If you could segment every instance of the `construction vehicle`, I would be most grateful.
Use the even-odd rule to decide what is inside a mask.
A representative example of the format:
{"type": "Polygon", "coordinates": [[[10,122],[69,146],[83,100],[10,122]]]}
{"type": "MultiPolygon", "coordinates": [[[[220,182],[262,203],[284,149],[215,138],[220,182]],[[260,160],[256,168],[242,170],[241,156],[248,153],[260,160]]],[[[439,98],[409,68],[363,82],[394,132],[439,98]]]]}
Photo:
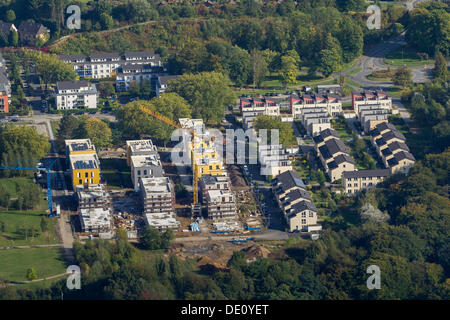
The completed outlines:
{"type": "Polygon", "coordinates": [[[195,139],[195,128],[189,129],[183,127],[179,124],[173,120],[163,115],[162,115],[155,111],[149,109],[143,106],[139,106],[139,109],[143,112],[156,118],[178,129],[189,130],[191,137],[191,150],[194,152],[191,152],[192,162],[192,169],[193,175],[192,173],[193,185],[193,203],[191,208],[192,212],[191,217],[197,216],[201,216],[201,206],[198,200],[198,180],[199,178],[197,174],[195,158],[195,149],[194,145],[195,139]]]}

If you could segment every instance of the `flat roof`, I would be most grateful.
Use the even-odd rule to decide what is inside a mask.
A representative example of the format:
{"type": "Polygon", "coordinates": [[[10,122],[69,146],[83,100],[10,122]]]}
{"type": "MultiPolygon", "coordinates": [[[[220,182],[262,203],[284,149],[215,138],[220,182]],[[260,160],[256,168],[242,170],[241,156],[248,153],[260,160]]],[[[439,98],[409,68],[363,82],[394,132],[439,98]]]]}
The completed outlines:
{"type": "Polygon", "coordinates": [[[137,167],[154,166],[160,166],[162,165],[160,159],[159,161],[159,156],[150,154],[151,155],[137,155],[131,156],[131,160],[133,167],[137,167]]]}
{"type": "Polygon", "coordinates": [[[67,148],[68,147],[70,151],[83,151],[90,150],[95,151],[95,146],[92,144],[90,139],[73,139],[69,140],[65,140],[65,144],[67,148]]]}
{"type": "Polygon", "coordinates": [[[91,169],[99,169],[99,161],[97,155],[98,154],[73,154],[69,156],[71,167],[72,170],[91,169]]]}
{"type": "Polygon", "coordinates": [[[170,181],[168,177],[156,177],[142,178],[143,177],[139,178],[140,185],[143,187],[143,191],[147,194],[170,193],[172,189],[171,186],[170,181]]]}

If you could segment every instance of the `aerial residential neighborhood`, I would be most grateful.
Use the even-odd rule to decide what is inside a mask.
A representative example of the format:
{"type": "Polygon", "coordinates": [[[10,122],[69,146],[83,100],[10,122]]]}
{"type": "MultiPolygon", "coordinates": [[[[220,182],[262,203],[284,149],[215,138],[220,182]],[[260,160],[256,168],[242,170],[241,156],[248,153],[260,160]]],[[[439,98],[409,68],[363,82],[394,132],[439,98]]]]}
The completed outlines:
{"type": "MultiPolygon", "coordinates": [[[[8,0],[0,3],[0,300],[168,300],[179,303],[168,311],[175,318],[202,314],[184,300],[258,301],[281,300],[450,300],[449,106],[450,8],[447,1],[284,0],[276,1],[168,1],[136,0],[124,1],[8,0]],[[371,14],[381,14],[379,26],[371,14]]],[[[228,315],[254,315],[232,303],[223,308],[228,315]]]]}

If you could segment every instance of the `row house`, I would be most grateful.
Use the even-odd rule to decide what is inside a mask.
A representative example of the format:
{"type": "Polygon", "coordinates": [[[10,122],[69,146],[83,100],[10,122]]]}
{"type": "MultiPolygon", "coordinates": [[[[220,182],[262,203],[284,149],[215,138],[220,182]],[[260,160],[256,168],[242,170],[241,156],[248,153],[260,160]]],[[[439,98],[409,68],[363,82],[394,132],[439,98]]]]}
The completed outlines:
{"type": "Polygon", "coordinates": [[[388,122],[388,116],[393,112],[390,110],[382,108],[378,105],[364,105],[359,107],[359,115],[358,117],[361,125],[366,135],[372,130],[379,124],[383,122],[388,122]]]}
{"type": "Polygon", "coordinates": [[[85,109],[93,109],[97,108],[97,90],[95,84],[92,84],[87,81],[64,81],[56,83],[55,98],[56,106],[57,110],[85,109]]]}
{"type": "Polygon", "coordinates": [[[284,172],[292,169],[292,164],[287,151],[283,148],[281,144],[258,144],[258,157],[260,164],[260,174],[268,178],[269,176],[273,177],[278,175],[284,172]]]}
{"type": "Polygon", "coordinates": [[[321,108],[325,109],[329,116],[333,118],[337,117],[343,113],[342,108],[342,103],[339,97],[332,95],[306,95],[300,96],[292,94],[289,99],[290,107],[290,111],[295,121],[300,119],[303,113],[303,109],[308,108],[321,108]]]}
{"type": "Polygon", "coordinates": [[[392,109],[392,98],[386,93],[379,91],[366,91],[358,93],[352,92],[352,106],[356,116],[359,116],[360,111],[362,106],[369,105],[377,105],[379,108],[384,109],[391,111],[392,109]]]}
{"type": "Polygon", "coordinates": [[[318,135],[322,131],[331,128],[331,119],[328,113],[324,108],[305,108],[301,117],[301,122],[307,133],[307,135],[312,136],[318,135]]]}
{"type": "Polygon", "coordinates": [[[288,225],[289,232],[296,232],[300,231],[305,232],[311,232],[312,229],[317,230],[321,230],[321,226],[317,224],[318,218],[318,210],[312,202],[311,197],[302,180],[296,172],[292,170],[289,170],[275,177],[272,181],[272,191],[288,225]]]}
{"type": "Polygon", "coordinates": [[[253,127],[253,124],[257,117],[261,115],[266,115],[276,117],[280,117],[280,105],[276,100],[267,98],[240,98],[240,108],[244,129],[248,129],[253,127]]]}
{"type": "Polygon", "coordinates": [[[313,138],[315,143],[315,149],[320,160],[327,174],[330,178],[332,182],[341,179],[344,171],[355,171],[355,163],[353,158],[349,154],[349,150],[341,140],[338,133],[332,129],[326,129],[313,138]]]}
{"type": "Polygon", "coordinates": [[[371,141],[378,154],[382,160],[386,168],[390,169],[392,174],[398,172],[406,174],[408,173],[410,168],[414,166],[415,160],[406,143],[406,139],[402,133],[398,132],[394,125],[388,123],[380,123],[370,132],[371,136],[371,141]]]}
{"type": "Polygon", "coordinates": [[[389,169],[377,169],[375,170],[370,170],[348,171],[344,172],[342,176],[342,185],[346,193],[350,195],[356,195],[359,191],[374,188],[380,183],[390,176],[391,173],[389,169]]]}

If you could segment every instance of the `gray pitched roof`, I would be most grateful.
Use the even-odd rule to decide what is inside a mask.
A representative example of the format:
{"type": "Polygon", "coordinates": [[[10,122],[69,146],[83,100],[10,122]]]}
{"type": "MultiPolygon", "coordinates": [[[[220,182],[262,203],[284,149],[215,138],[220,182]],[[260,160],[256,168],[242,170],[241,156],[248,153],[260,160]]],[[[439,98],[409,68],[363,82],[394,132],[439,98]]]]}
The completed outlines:
{"type": "Polygon", "coordinates": [[[43,33],[48,32],[48,29],[43,26],[42,24],[29,21],[22,21],[18,29],[19,34],[22,35],[36,36],[43,33]]]}
{"type": "Polygon", "coordinates": [[[331,155],[333,155],[339,152],[348,153],[348,149],[342,141],[338,139],[331,139],[325,142],[325,143],[331,155]]]}
{"type": "Polygon", "coordinates": [[[280,186],[283,191],[288,190],[296,186],[300,188],[305,189],[306,187],[299,175],[294,171],[293,170],[289,170],[282,173],[275,177],[274,181],[276,182],[274,183],[279,183],[280,186]]]}
{"type": "Polygon", "coordinates": [[[88,87],[90,82],[83,80],[79,81],[65,81],[57,82],[57,86],[58,90],[67,90],[78,89],[81,87],[88,87]]]}
{"type": "Polygon", "coordinates": [[[396,151],[394,150],[400,149],[404,150],[409,151],[409,149],[407,145],[403,142],[395,141],[388,145],[388,148],[392,151],[396,151]]]}
{"type": "Polygon", "coordinates": [[[350,171],[346,171],[342,174],[344,179],[353,178],[374,177],[385,177],[390,175],[390,170],[388,169],[378,169],[374,170],[368,170],[350,171]]]}
{"type": "Polygon", "coordinates": [[[339,154],[334,160],[336,163],[338,165],[342,163],[347,162],[352,164],[356,163],[355,162],[353,158],[347,154],[339,154]]]}
{"type": "Polygon", "coordinates": [[[307,200],[303,200],[293,205],[289,211],[288,216],[288,217],[292,217],[297,215],[297,214],[302,212],[306,210],[317,212],[317,209],[313,203],[307,200]]]}
{"type": "Polygon", "coordinates": [[[413,155],[410,152],[402,151],[397,153],[394,156],[397,161],[400,161],[404,159],[408,159],[414,161],[415,161],[415,159],[413,155]]]}

